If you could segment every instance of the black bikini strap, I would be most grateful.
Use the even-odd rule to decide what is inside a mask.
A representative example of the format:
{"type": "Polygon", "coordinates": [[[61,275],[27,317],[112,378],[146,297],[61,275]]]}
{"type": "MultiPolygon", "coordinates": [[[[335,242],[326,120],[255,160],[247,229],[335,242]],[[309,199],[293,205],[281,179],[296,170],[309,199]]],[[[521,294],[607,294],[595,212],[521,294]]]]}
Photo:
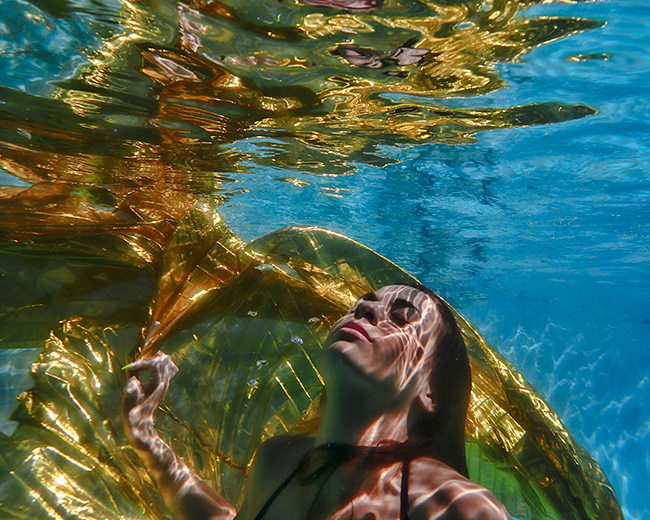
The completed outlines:
{"type": "MultiPolygon", "coordinates": [[[[337,466],[353,457],[356,449],[354,446],[335,444],[327,444],[309,451],[301,460],[297,466],[268,499],[253,520],[261,520],[274,501],[299,473],[304,472],[310,457],[319,451],[324,452],[336,453],[340,458],[337,458],[333,461],[327,462],[302,478],[303,482],[310,482],[316,479],[328,470],[335,469],[337,466]]],[[[409,502],[408,493],[409,471],[409,458],[404,458],[402,465],[402,475],[400,495],[400,520],[409,520],[409,502]]],[[[367,451],[380,455],[384,453],[391,454],[390,450],[373,448],[367,451]]]]}
{"type": "Polygon", "coordinates": [[[256,516],[254,520],[261,520],[274,501],[291,482],[294,478],[303,484],[313,482],[323,475],[329,473],[328,478],[338,466],[354,457],[357,448],[351,445],[334,443],[329,443],[317,447],[309,451],[302,457],[297,466],[268,499],[262,508],[256,516]],[[322,461],[313,469],[309,471],[312,458],[316,460],[318,456],[323,456],[322,461]]]}
{"type": "Polygon", "coordinates": [[[266,512],[270,507],[274,501],[296,476],[301,468],[300,464],[282,483],[268,499],[256,516],[254,520],[261,520],[266,512]]]}
{"type": "Polygon", "coordinates": [[[400,495],[400,520],[409,520],[409,503],[408,492],[409,470],[409,460],[405,459],[402,465],[402,475],[400,495]]]}

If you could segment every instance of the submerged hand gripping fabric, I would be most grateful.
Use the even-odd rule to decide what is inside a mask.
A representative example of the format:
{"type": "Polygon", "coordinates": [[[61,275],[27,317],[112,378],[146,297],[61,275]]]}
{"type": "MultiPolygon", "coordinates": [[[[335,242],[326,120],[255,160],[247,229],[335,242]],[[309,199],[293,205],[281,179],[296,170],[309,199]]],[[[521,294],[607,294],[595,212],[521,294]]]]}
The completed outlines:
{"type": "MultiPolygon", "coordinates": [[[[125,380],[120,368],[128,357],[151,355],[161,348],[172,355],[180,368],[156,427],[183,459],[235,504],[239,504],[246,470],[256,449],[265,438],[282,433],[310,433],[317,425],[318,400],[324,385],[316,367],[321,345],[333,323],[362,295],[387,284],[416,282],[409,274],[371,250],[339,234],[313,227],[284,228],[245,245],[210,206],[198,203],[174,224],[174,232],[143,233],[147,226],[125,229],[110,222],[95,231],[113,244],[109,252],[73,236],[54,241],[21,238],[2,241],[1,266],[5,274],[20,267],[41,280],[51,277],[57,296],[47,299],[48,287],[37,287],[23,297],[42,304],[16,306],[0,320],[0,340],[7,349],[29,336],[32,347],[39,343],[35,330],[48,332],[32,371],[35,387],[21,396],[21,404],[12,418],[20,424],[11,437],[0,437],[0,510],[5,518],[156,518],[164,515],[164,506],[123,434],[119,411],[125,380]],[[48,260],[38,254],[47,249],[48,260]]],[[[468,463],[471,478],[495,492],[516,519],[620,519],[623,515],[609,483],[595,461],[576,443],[544,400],[500,354],[488,345],[472,325],[456,314],[470,354],[473,384],[467,427],[468,463]]]]}

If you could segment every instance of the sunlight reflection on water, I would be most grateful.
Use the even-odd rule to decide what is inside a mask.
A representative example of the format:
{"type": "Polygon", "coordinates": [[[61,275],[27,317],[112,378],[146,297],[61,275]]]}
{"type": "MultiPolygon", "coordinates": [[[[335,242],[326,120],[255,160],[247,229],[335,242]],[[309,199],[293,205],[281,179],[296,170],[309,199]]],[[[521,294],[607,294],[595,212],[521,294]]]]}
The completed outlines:
{"type": "MultiPolygon", "coordinates": [[[[335,11],[288,1],[284,4],[251,2],[140,3],[120,2],[33,2],[4,1],[0,18],[0,181],[4,186],[2,224],[22,237],[75,224],[87,231],[82,217],[100,215],[108,227],[143,215],[156,226],[157,238],[199,198],[209,197],[246,241],[287,224],[318,224],[345,233],[390,257],[436,289],[475,321],[548,397],[583,444],[596,454],[636,519],[644,515],[640,484],[649,470],[633,465],[647,445],[648,433],[641,405],[647,392],[646,365],[611,355],[625,342],[627,358],[642,356],[643,324],[648,253],[648,145],[640,136],[647,132],[647,14],[641,4],[594,3],[575,5],[510,2],[461,3],[387,2],[379,13],[335,11]],[[609,301],[626,325],[620,329],[598,302],[609,301]],[[591,53],[611,56],[607,59],[571,60],[591,53]],[[58,209],[68,220],[50,219],[58,209]],[[19,198],[24,186],[38,187],[19,198]],[[613,388],[608,379],[615,376],[621,386],[613,388]],[[622,419],[622,431],[610,427],[622,419]]],[[[155,256],[148,238],[128,246],[134,262],[155,256]]]]}

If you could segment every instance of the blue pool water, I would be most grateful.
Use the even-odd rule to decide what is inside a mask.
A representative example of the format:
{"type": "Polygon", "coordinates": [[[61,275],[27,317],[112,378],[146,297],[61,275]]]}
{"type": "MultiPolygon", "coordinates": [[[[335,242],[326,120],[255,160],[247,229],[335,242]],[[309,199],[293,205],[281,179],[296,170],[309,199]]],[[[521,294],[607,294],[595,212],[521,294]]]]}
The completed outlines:
{"type": "MultiPolygon", "coordinates": [[[[452,145],[433,143],[403,147],[383,146],[380,153],[396,161],[382,168],[358,162],[352,176],[329,177],[254,165],[249,173],[232,173],[234,191],[243,182],[249,190],[232,196],[220,210],[233,229],[247,241],[284,225],[313,224],[339,231],[363,243],[399,264],[448,300],[498,348],[550,402],[577,440],[597,459],[616,490],[628,520],[650,520],[647,502],[650,473],[650,362],[646,340],[650,332],[650,42],[650,5],[640,0],[613,0],[587,3],[545,4],[532,7],[526,14],[575,16],[606,21],[607,25],[536,48],[519,61],[497,65],[499,74],[509,87],[484,96],[441,100],[444,107],[502,107],[550,101],[589,105],[599,110],[595,116],[552,125],[498,130],[480,134],[474,143],[452,145]],[[288,176],[304,181],[304,186],[276,180],[288,176]],[[593,59],[570,59],[590,53],[593,59]]],[[[95,48],[109,35],[121,3],[107,4],[101,20],[80,13],[52,21],[47,31],[56,37],[43,43],[39,18],[45,15],[30,2],[0,0],[0,85],[42,97],[52,96],[57,84],[87,62],[87,50],[95,48]]],[[[15,364],[27,364],[31,354],[2,354],[3,377],[26,378],[12,373],[15,364]]],[[[268,137],[250,137],[232,146],[255,155],[268,148],[268,137]]],[[[1,184],[19,184],[18,180],[0,169],[1,184]]]]}
{"type": "Polygon", "coordinates": [[[536,12],[585,16],[608,21],[605,27],[538,48],[520,62],[500,65],[500,73],[511,88],[477,98],[445,101],[448,106],[501,106],[558,99],[591,105],[600,111],[597,116],[556,125],[496,131],[479,136],[479,143],[459,146],[425,145],[405,149],[387,148],[383,152],[401,163],[381,168],[359,165],[359,173],[346,178],[297,177],[311,184],[303,188],[273,180],[287,172],[255,170],[259,190],[237,196],[222,211],[237,232],[248,240],[283,225],[313,224],[343,232],[394,260],[448,299],[546,396],[579,442],[599,461],[617,491],[628,519],[649,519],[648,486],[650,479],[650,362],[646,337],[650,332],[650,34],[650,7],[642,2],[597,2],[577,5],[542,5],[536,12]],[[582,53],[607,53],[610,59],[570,62],[565,58],[582,53]]]}

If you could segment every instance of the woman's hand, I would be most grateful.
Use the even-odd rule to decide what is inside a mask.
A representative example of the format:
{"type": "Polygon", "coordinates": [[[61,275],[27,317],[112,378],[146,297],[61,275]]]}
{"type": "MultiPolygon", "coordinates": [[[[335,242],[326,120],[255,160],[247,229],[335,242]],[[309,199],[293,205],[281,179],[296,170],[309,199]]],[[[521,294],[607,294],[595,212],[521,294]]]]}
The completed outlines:
{"type": "Polygon", "coordinates": [[[173,451],[170,446],[159,437],[154,427],[154,420],[157,409],[168,389],[171,379],[178,373],[178,369],[169,356],[159,352],[155,356],[138,360],[127,366],[127,384],[122,407],[122,413],[125,431],[129,441],[144,464],[176,519],[187,520],[232,520],[237,513],[232,505],[202,481],[173,451]],[[144,383],[139,379],[138,373],[150,369],[150,377],[144,383]]]}
{"type": "Polygon", "coordinates": [[[152,439],[157,437],[154,427],[154,420],[157,409],[168,389],[171,379],[178,373],[178,369],[169,356],[158,351],[153,357],[140,359],[127,366],[127,384],[122,407],[122,413],[126,434],[129,441],[135,449],[147,449],[151,444],[152,439]],[[144,383],[139,380],[138,373],[150,369],[150,376],[144,383]]]}

